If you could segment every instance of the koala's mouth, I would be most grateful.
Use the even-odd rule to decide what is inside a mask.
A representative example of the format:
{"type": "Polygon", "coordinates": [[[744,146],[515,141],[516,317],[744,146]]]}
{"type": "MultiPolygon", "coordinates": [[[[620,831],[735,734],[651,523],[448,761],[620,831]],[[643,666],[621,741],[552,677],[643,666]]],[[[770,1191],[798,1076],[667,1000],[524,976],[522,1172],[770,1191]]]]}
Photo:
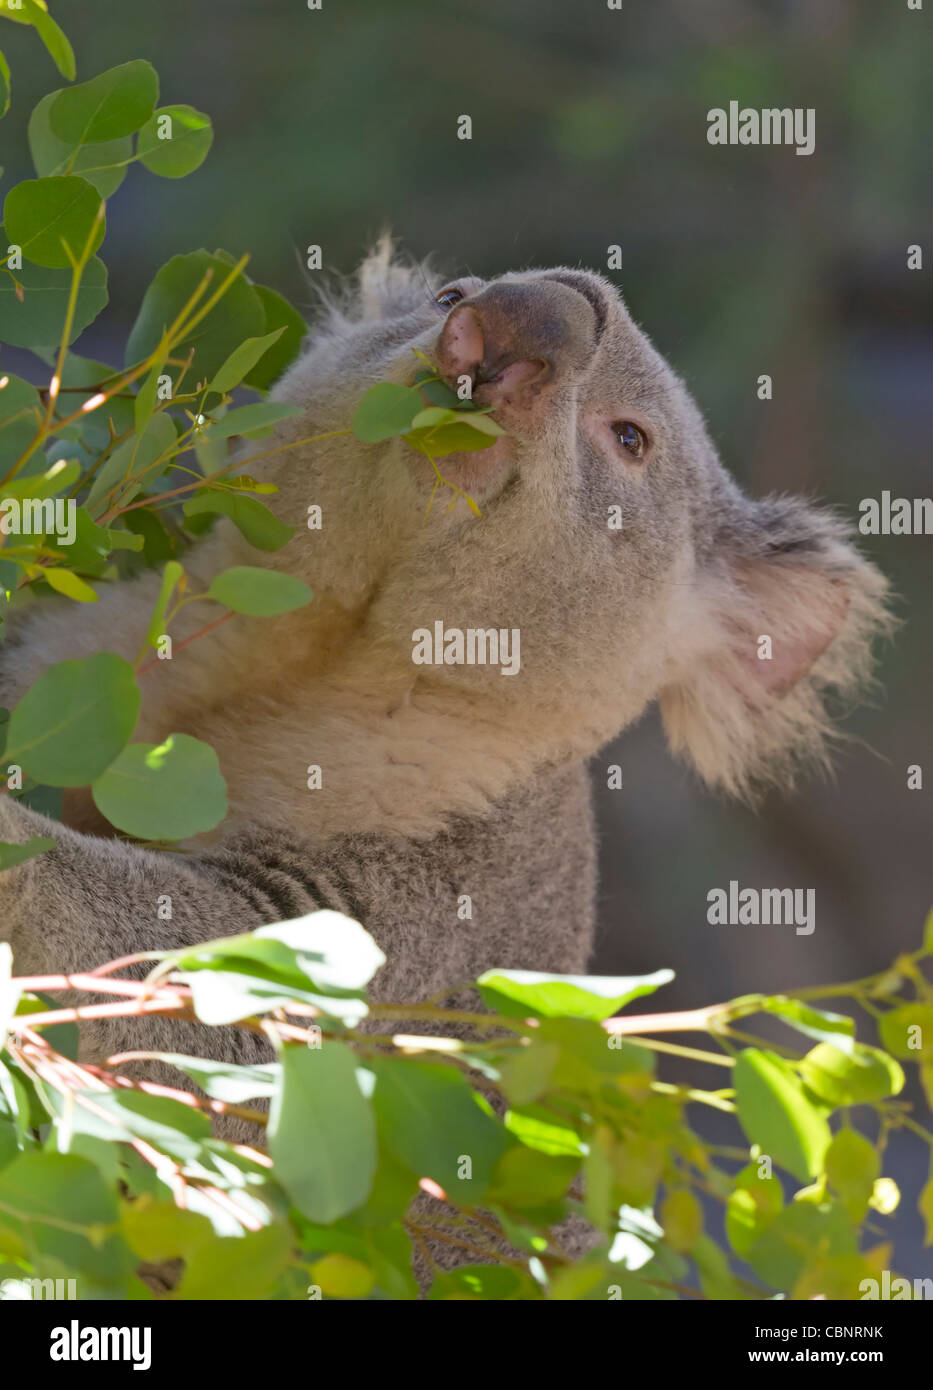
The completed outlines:
{"type": "Polygon", "coordinates": [[[541,358],[507,362],[502,365],[494,364],[488,367],[481,363],[471,374],[473,400],[482,405],[501,406],[510,404],[515,393],[531,383],[542,384],[550,372],[549,364],[541,358]]]}

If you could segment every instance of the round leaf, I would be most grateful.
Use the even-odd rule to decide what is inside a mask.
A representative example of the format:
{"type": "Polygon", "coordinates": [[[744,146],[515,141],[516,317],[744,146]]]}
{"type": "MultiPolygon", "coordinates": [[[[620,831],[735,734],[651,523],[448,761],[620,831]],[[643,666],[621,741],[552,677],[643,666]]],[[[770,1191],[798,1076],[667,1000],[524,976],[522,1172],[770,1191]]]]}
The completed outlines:
{"type": "Polygon", "coordinates": [[[748,1048],[736,1059],[733,1074],[739,1120],[750,1143],[758,1144],[764,1153],[803,1181],[819,1173],[831,1136],[825,1118],[811,1105],[791,1067],[777,1055],[768,1051],[748,1048]]]}
{"type": "Polygon", "coordinates": [[[312,591],[305,583],[289,575],[257,567],[241,566],[228,569],[214,579],[207,593],[208,597],[224,604],[235,612],[255,616],[272,616],[302,607],[312,600],[312,591]]]}
{"type": "Polygon", "coordinates": [[[0,463],[5,469],[15,461],[37,434],[39,397],[35,388],[20,378],[0,373],[0,463]]]}
{"type": "Polygon", "coordinates": [[[885,1048],[899,1058],[916,1061],[933,1059],[933,1004],[913,1002],[901,1005],[883,1015],[879,1021],[879,1032],[885,1048]]]}
{"type": "Polygon", "coordinates": [[[267,390],[299,355],[307,330],[307,324],[301,315],[277,291],[255,284],[254,289],[266,311],[265,334],[267,335],[280,328],[284,330],[277,342],[266,352],[244,380],[245,384],[257,390],[267,390]]]}
{"type": "Polygon", "coordinates": [[[364,1097],[357,1082],[355,1054],[344,1044],[327,1040],[320,1049],[286,1044],[281,1050],[281,1088],[272,1099],[268,1131],[269,1149],[278,1178],[299,1210],[312,1221],[326,1224],[336,1220],[364,1202],[371,1190],[377,1159],[375,1124],[369,1102],[364,1097]]]}
{"type": "Polygon", "coordinates": [[[151,115],[158,97],[158,78],[153,67],[144,60],[135,60],[109,70],[89,81],[61,90],[50,110],[50,122],[53,133],[60,139],[74,145],[112,140],[129,135],[141,128],[151,115]]]}
{"type": "Polygon", "coordinates": [[[312,1283],[317,1284],[323,1293],[329,1297],[353,1299],[366,1297],[374,1286],[374,1273],[368,1266],[350,1256],[334,1251],[322,1257],[311,1266],[310,1275],[312,1283]]]}
{"type": "Polygon", "coordinates": [[[210,149],[214,137],[210,118],[187,105],[175,105],[157,109],[139,132],[137,143],[137,155],[141,163],[151,172],[164,177],[179,178],[191,173],[202,163],[210,149]]]}
{"type": "Polygon", "coordinates": [[[54,269],[66,269],[84,250],[90,238],[92,252],[100,246],[105,230],[105,218],[100,216],[102,201],[98,190],[84,178],[69,176],[24,181],[14,186],[7,195],[4,206],[4,220],[9,239],[22,247],[23,256],[37,265],[54,269]]]}
{"type": "Polygon", "coordinates": [[[258,549],[265,551],[279,550],[294,534],[293,529],[282,522],[263,504],[253,498],[217,490],[211,490],[198,493],[183,506],[185,517],[193,517],[208,513],[218,513],[229,517],[248,541],[258,549]]]}
{"type": "Polygon", "coordinates": [[[215,827],[225,816],[227,807],[226,788],[215,752],[210,746],[185,734],[173,734],[161,745],[137,743],[128,745],[95,782],[92,791],[95,804],[104,816],[119,829],[140,839],[177,841],[191,837],[215,827]]]}
{"type": "Polygon", "coordinates": [[[54,787],[76,787],[90,784],[107,768],[129,739],[138,717],[140,698],[132,667],[123,659],[111,653],[98,653],[88,658],[58,663],[46,670],[28,690],[10,715],[6,761],[20,764],[34,780],[54,787]]]}
{"type": "Polygon", "coordinates": [[[370,388],[361,399],[354,414],[351,427],[357,438],[366,443],[378,442],[403,434],[411,428],[412,421],[422,409],[421,397],[416,389],[387,382],[381,382],[370,388]]]}
{"type": "Polygon", "coordinates": [[[125,137],[118,140],[79,146],[62,141],[52,131],[48,114],[59,93],[53,92],[44,97],[33,110],[28,127],[28,142],[36,172],[41,177],[65,174],[66,168],[70,174],[80,175],[93,185],[104,198],[109,197],[120,185],[125,177],[127,164],[133,157],[132,138],[125,137]]]}
{"type": "MultiPolygon", "coordinates": [[[[57,345],[62,335],[72,277],[71,272],[25,264],[13,276],[0,275],[0,341],[12,346],[39,349],[57,345]],[[19,282],[23,298],[18,297],[15,280],[19,282]]],[[[98,315],[108,302],[106,269],[102,261],[94,256],[85,268],[77,298],[69,341],[73,341],[98,315]]],[[[0,233],[0,244],[7,245],[4,234],[0,233]]]]}
{"type": "Polygon", "coordinates": [[[394,1058],[375,1060],[376,1083],[373,1100],[383,1142],[402,1164],[418,1175],[435,1179],[457,1204],[472,1205],[484,1194],[509,1140],[500,1124],[477,1105],[473,1092],[462,1075],[446,1066],[394,1058]],[[470,1156],[469,1170],[461,1164],[461,1155],[470,1156]]]}
{"type": "MultiPolygon", "coordinates": [[[[190,254],[173,257],[158,272],[146,292],[126,348],[126,364],[131,365],[147,357],[159,344],[164,330],[180,313],[207,273],[211,272],[211,280],[201,304],[216,291],[230,273],[231,267],[225,259],[199,251],[190,254]]],[[[262,335],[265,327],[265,312],[259,295],[240,275],[232,282],[216,305],[193,329],[191,337],[175,348],[174,355],[182,359],[194,348],[192,368],[187,379],[191,383],[212,379],[228,357],[246,338],[262,335]]]]}
{"type": "Polygon", "coordinates": [[[905,1084],[904,1074],[899,1064],[881,1050],[859,1043],[855,1043],[850,1054],[831,1044],[824,1042],[807,1053],[801,1064],[801,1074],[807,1089],[824,1102],[833,1107],[877,1101],[900,1092],[905,1084]]]}
{"type": "Polygon", "coordinates": [[[861,1134],[850,1128],[844,1128],[835,1135],[826,1153],[825,1166],[827,1180],[840,1197],[846,1210],[853,1221],[862,1220],[880,1170],[880,1158],[873,1145],[861,1134]]]}

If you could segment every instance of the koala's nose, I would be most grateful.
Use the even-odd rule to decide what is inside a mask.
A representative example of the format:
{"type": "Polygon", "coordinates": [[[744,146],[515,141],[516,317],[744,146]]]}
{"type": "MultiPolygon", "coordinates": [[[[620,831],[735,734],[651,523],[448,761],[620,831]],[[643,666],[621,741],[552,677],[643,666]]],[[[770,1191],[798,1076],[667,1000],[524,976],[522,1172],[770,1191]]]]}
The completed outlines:
{"type": "Polygon", "coordinates": [[[447,319],[439,339],[436,358],[441,373],[452,382],[465,375],[473,381],[473,398],[483,404],[527,409],[546,386],[573,371],[580,371],[590,362],[603,326],[592,299],[571,282],[571,274],[566,280],[543,276],[532,280],[496,283],[454,308],[447,319]]]}

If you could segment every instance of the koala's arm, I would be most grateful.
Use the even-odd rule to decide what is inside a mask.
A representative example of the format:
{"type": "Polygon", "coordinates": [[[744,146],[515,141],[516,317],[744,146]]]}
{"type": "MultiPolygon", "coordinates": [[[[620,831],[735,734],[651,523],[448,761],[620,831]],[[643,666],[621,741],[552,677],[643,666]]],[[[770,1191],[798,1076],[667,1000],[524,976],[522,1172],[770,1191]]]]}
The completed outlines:
{"type": "MultiPolygon", "coordinates": [[[[55,839],[56,847],[0,874],[0,940],[11,942],[16,976],[81,973],[115,958],[140,952],[169,950],[250,930],[267,923],[299,916],[323,906],[346,908],[309,885],[244,847],[198,856],[154,852],[116,841],[81,834],[3,797],[0,801],[0,840],[20,844],[37,835],[55,839]]],[[[264,1051],[262,1042],[240,1031],[210,1029],[159,1016],[91,1020],[82,1030],[84,1054],[95,1059],[125,1050],[201,1051],[203,1055],[232,1055],[244,1062],[264,1051]]]]}
{"type": "MultiPolygon", "coordinates": [[[[461,986],[492,966],[522,967],[532,960],[539,969],[578,973],[585,969],[592,940],[595,874],[592,817],[585,768],[577,765],[538,777],[498,804],[490,817],[464,819],[427,841],[369,835],[343,836],[318,846],[283,829],[259,826],[239,832],[219,848],[193,855],[163,853],[79,833],[0,796],[0,841],[20,843],[40,834],[56,840],[56,848],[0,874],[0,939],[12,942],[16,975],[77,973],[135,952],[170,950],[329,908],[361,921],[388,957],[372,984],[373,999],[396,1003],[416,1001],[461,986]],[[167,921],[158,912],[167,895],[172,911],[167,921]]],[[[150,1015],[144,1019],[98,1019],[84,1027],[86,1054],[95,1058],[129,1050],[161,1050],[245,1059],[251,1047],[257,1056],[263,1045],[242,1030],[217,1030],[150,1015]]]]}

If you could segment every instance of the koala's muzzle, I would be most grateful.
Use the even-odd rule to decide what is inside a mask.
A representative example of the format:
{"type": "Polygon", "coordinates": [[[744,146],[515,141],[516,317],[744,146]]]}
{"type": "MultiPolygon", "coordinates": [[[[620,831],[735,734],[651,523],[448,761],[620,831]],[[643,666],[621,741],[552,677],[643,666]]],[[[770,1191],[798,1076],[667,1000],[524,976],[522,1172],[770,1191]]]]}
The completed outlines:
{"type": "Polygon", "coordinates": [[[454,384],[465,374],[473,381],[473,398],[481,404],[528,409],[544,388],[586,367],[593,356],[602,323],[592,298],[570,283],[544,276],[526,281],[496,283],[459,304],[448,316],[438,342],[437,361],[441,373],[454,384]]]}

